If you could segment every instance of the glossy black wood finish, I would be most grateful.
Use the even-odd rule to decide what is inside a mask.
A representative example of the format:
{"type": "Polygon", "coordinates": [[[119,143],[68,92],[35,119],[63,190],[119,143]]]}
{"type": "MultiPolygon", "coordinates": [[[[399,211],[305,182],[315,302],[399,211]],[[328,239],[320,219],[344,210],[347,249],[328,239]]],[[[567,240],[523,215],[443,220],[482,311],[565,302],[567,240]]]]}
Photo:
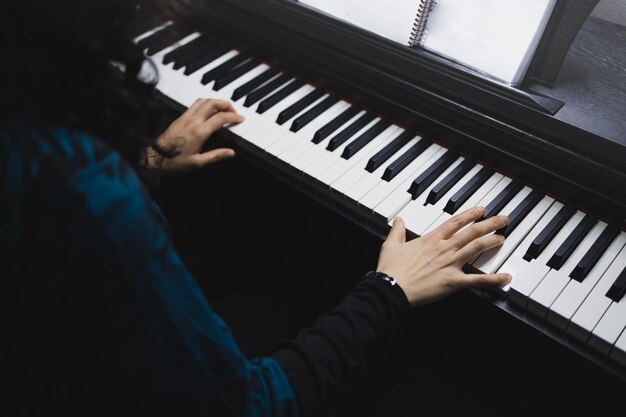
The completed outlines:
{"type": "Polygon", "coordinates": [[[554,196],[621,225],[626,226],[626,148],[617,143],[564,122],[529,103],[527,95],[515,89],[500,85],[427,52],[404,47],[365,31],[354,28],[292,2],[276,0],[225,0],[218,2],[211,1],[196,23],[237,43],[251,46],[257,55],[295,70],[314,83],[421,132],[450,147],[454,148],[554,196]]]}

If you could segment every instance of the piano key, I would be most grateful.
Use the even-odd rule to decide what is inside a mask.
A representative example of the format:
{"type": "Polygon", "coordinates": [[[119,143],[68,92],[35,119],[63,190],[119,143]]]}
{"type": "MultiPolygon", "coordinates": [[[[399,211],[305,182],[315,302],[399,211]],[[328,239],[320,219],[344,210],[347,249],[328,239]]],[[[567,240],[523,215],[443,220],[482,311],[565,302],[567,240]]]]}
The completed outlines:
{"type": "MultiPolygon", "coordinates": [[[[464,177],[456,184],[438,201],[434,204],[427,204],[428,198],[424,193],[425,203],[420,205],[414,203],[420,199],[411,202],[405,208],[411,205],[415,207],[411,212],[415,220],[410,220],[404,219],[407,223],[407,228],[418,235],[423,236],[431,224],[436,221],[443,211],[447,200],[462,187],[464,183],[470,179],[478,173],[483,166],[476,164],[472,160],[472,165],[471,170],[466,173],[464,177]]],[[[452,174],[455,170],[469,160],[465,160],[451,172],[452,174]]],[[[431,193],[437,186],[432,187],[431,193]]],[[[401,217],[403,212],[399,212],[401,217]]]]}
{"type": "Polygon", "coordinates": [[[601,234],[606,224],[597,224],[581,242],[568,260],[559,270],[551,269],[531,294],[527,307],[527,311],[539,318],[545,319],[551,306],[570,281],[569,275],[576,265],[578,261],[591,247],[595,241],[601,234]]]}
{"type": "Polygon", "coordinates": [[[522,202],[520,205],[514,209],[509,216],[509,221],[507,225],[496,232],[498,234],[508,237],[512,232],[544,196],[541,192],[537,190],[533,190],[522,202]]]}
{"type": "Polygon", "coordinates": [[[164,55],[161,61],[164,65],[169,64],[193,55],[198,53],[216,42],[207,36],[198,34],[192,41],[178,47],[164,55]]]}
{"type": "Polygon", "coordinates": [[[568,334],[586,344],[593,330],[613,301],[605,295],[619,275],[626,267],[626,246],[620,250],[614,260],[573,316],[567,330],[568,334]]]}
{"type": "Polygon", "coordinates": [[[597,222],[597,219],[591,215],[587,215],[559,248],[548,262],[547,265],[553,269],[559,270],[568,259],[577,246],[597,222]]]}
{"type": "Polygon", "coordinates": [[[358,107],[353,105],[347,109],[327,124],[321,128],[316,132],[312,141],[313,143],[318,144],[335,132],[346,125],[350,121],[358,114],[362,111],[358,107]]]}
{"type": "Polygon", "coordinates": [[[450,166],[456,161],[458,160],[458,155],[453,151],[448,151],[432,164],[413,181],[408,191],[412,196],[413,201],[417,198],[439,178],[442,172],[447,171],[450,166]]]}
{"type": "Polygon", "coordinates": [[[157,54],[178,41],[194,33],[194,30],[190,28],[175,24],[171,24],[162,30],[157,32],[151,37],[139,42],[139,46],[146,49],[146,55],[151,56],[157,54]]]}
{"type": "MultiPolygon", "coordinates": [[[[279,91],[288,95],[291,89],[291,93],[301,86],[305,83],[296,81],[291,75],[284,73],[268,82],[246,94],[246,99],[244,103],[244,107],[250,107],[252,106],[271,94],[279,91]],[[289,86],[289,89],[282,89],[285,85],[289,86]]],[[[265,111],[259,113],[264,113],[267,109],[263,110],[265,111]]]]}
{"type": "Polygon", "coordinates": [[[295,117],[312,104],[316,102],[326,94],[321,89],[315,89],[307,95],[281,112],[278,116],[276,123],[281,125],[285,123],[295,117]]]}
{"type": "Polygon", "coordinates": [[[514,180],[506,188],[491,201],[485,206],[485,212],[482,218],[477,221],[479,221],[490,218],[498,213],[523,189],[524,185],[519,181],[514,180]]]}
{"type": "MultiPolygon", "coordinates": [[[[271,87],[275,87],[271,83],[252,93],[248,97],[245,104],[247,106],[254,104],[254,100],[258,97],[263,100],[259,104],[256,113],[263,114],[276,105],[305,85],[304,81],[295,79],[283,86],[277,91],[266,97],[261,95],[271,87]]],[[[277,79],[277,83],[282,82],[281,78],[277,79]]]]}
{"type": "Polygon", "coordinates": [[[566,239],[569,235],[584,218],[584,213],[579,211],[572,216],[546,248],[535,260],[527,261],[523,258],[526,249],[541,232],[560,211],[564,205],[559,202],[555,202],[553,206],[539,222],[535,228],[530,232],[525,240],[520,244],[518,249],[511,256],[500,269],[500,272],[508,272],[513,275],[513,279],[510,285],[509,296],[510,301],[514,304],[525,309],[531,294],[549,272],[551,268],[547,264],[551,256],[566,239]]]}
{"type": "Polygon", "coordinates": [[[621,232],[604,252],[596,264],[591,269],[588,275],[582,282],[572,279],[551,307],[551,311],[548,315],[548,323],[564,331],[566,330],[572,318],[583,302],[591,292],[609,267],[614,261],[619,252],[626,246],[626,233],[621,232]]]}
{"type": "Polygon", "coordinates": [[[365,113],[353,123],[334,136],[329,142],[326,148],[329,151],[334,151],[343,145],[347,141],[351,138],[355,136],[356,133],[362,130],[366,126],[370,125],[372,121],[376,118],[375,114],[368,112],[365,113]]]}
{"type": "Polygon", "coordinates": [[[623,297],[626,292],[626,269],[621,273],[608,291],[606,296],[615,302],[620,302],[623,298],[623,297]]]}
{"type": "MultiPolygon", "coordinates": [[[[395,159],[399,158],[422,139],[418,137],[414,137],[401,148],[376,170],[370,173],[367,169],[358,171],[358,174],[355,174],[356,181],[344,190],[344,194],[345,198],[355,203],[363,197],[368,192],[374,188],[382,180],[382,176],[388,165],[392,163],[395,159]]],[[[366,169],[371,159],[371,157],[366,163],[366,169]]],[[[388,148],[389,144],[382,149],[388,148]]]]}
{"type": "Polygon", "coordinates": [[[290,130],[293,132],[297,132],[331,107],[339,101],[338,97],[332,96],[328,96],[327,98],[317,104],[309,110],[298,117],[294,121],[291,126],[290,130]]]}
{"type": "Polygon", "coordinates": [[[135,36],[133,42],[137,44],[141,49],[145,50],[148,45],[146,44],[152,40],[149,40],[159,32],[173,24],[175,22],[169,21],[155,27],[144,31],[139,35],[135,36]]]}
{"type": "Polygon", "coordinates": [[[426,200],[426,204],[434,205],[453,187],[471,170],[476,166],[475,162],[470,160],[466,160],[459,165],[447,176],[436,185],[430,192],[426,200]]]}
{"type": "Polygon", "coordinates": [[[411,195],[407,192],[414,178],[424,169],[446,152],[446,149],[437,144],[433,143],[417,158],[406,167],[402,172],[389,182],[385,181],[381,181],[358,201],[359,206],[365,210],[370,210],[374,217],[387,223],[392,216],[397,213],[395,210],[401,205],[396,201],[404,201],[404,204],[411,200],[411,195]]]}
{"type": "Polygon", "coordinates": [[[350,169],[345,172],[335,181],[331,183],[331,188],[342,195],[345,195],[350,188],[365,175],[371,175],[365,169],[370,156],[376,153],[381,149],[389,144],[398,133],[403,130],[397,126],[390,126],[383,132],[381,132],[377,138],[371,141],[371,143],[377,142],[377,145],[370,145],[362,150],[363,155],[357,156],[358,160],[350,169]]]}
{"type": "Polygon", "coordinates": [[[367,131],[354,140],[348,145],[345,148],[341,156],[341,157],[345,159],[349,159],[362,149],[374,139],[386,130],[391,126],[391,121],[384,119],[381,120],[367,131]]]}
{"type": "Polygon", "coordinates": [[[290,164],[305,153],[311,151],[311,149],[317,147],[311,140],[315,133],[320,127],[325,125],[330,121],[336,118],[340,114],[351,107],[351,104],[341,100],[334,105],[309,124],[299,131],[297,137],[298,139],[294,145],[279,155],[279,158],[286,163],[290,164]]]}
{"type": "Polygon", "coordinates": [[[405,152],[391,163],[387,167],[383,174],[382,179],[385,181],[390,182],[416,159],[427,149],[431,146],[432,142],[429,140],[423,138],[420,141],[405,152]]]}
{"type": "MultiPolygon", "coordinates": [[[[478,205],[480,201],[484,199],[486,195],[494,189],[505,177],[501,174],[494,172],[467,200],[456,212],[459,213],[478,205]]],[[[453,215],[445,211],[425,230],[424,234],[428,233],[436,228],[452,217],[453,215]]],[[[485,170],[484,167],[481,172],[485,170]]],[[[461,190],[456,193],[459,194],[461,190]]]]}
{"type": "MultiPolygon", "coordinates": [[[[232,50],[225,45],[217,43],[211,43],[205,42],[204,45],[193,50],[188,53],[177,56],[172,67],[176,70],[188,66],[195,66],[187,71],[187,75],[191,75],[197,69],[201,68],[205,62],[207,63],[223,54],[220,50],[225,51],[232,50]]],[[[184,46],[165,54],[163,60],[171,53],[176,52],[184,47],[184,46]]]]}
{"type": "Polygon", "coordinates": [[[626,367],[626,332],[622,332],[621,336],[619,337],[612,350],[610,356],[614,361],[624,367],[626,367]]]}
{"type": "Polygon", "coordinates": [[[236,101],[246,96],[252,92],[256,89],[277,78],[278,78],[281,73],[278,69],[269,67],[266,71],[234,90],[231,100],[236,101]]]}
{"type": "MultiPolygon", "coordinates": [[[[471,264],[481,272],[490,274],[496,272],[509,257],[517,247],[547,211],[555,200],[545,195],[539,202],[507,238],[502,246],[492,249],[479,256],[477,260],[471,264]]],[[[501,211],[494,214],[510,215],[515,208],[531,193],[530,187],[524,187],[501,211]]]]}
{"type": "Polygon", "coordinates": [[[393,141],[371,158],[368,162],[366,169],[368,172],[372,173],[376,170],[396,153],[400,149],[404,147],[408,142],[416,136],[413,132],[409,130],[405,130],[393,141]]]}
{"type": "Polygon", "coordinates": [[[537,258],[576,211],[575,206],[567,205],[562,207],[560,211],[552,219],[530,245],[523,258],[528,261],[537,258]]]}
{"type": "MultiPolygon", "coordinates": [[[[337,133],[326,138],[317,145],[312,142],[313,146],[309,147],[308,151],[292,161],[291,165],[301,171],[303,171],[315,161],[324,155],[329,152],[326,149],[331,140],[339,133],[337,133]]],[[[360,112],[342,126],[340,128],[339,132],[343,131],[352,125],[366,114],[365,110],[360,112]]]]}
{"type": "Polygon", "coordinates": [[[579,282],[582,282],[608,247],[619,234],[619,229],[615,226],[607,226],[603,232],[590,249],[574,269],[570,275],[571,278],[579,282]]]}
{"type": "MultiPolygon", "coordinates": [[[[339,181],[347,172],[356,167],[357,170],[363,170],[368,158],[391,141],[392,137],[400,131],[400,127],[389,124],[387,128],[373,139],[350,159],[346,159],[342,156],[344,152],[340,155],[339,152],[329,154],[336,159],[332,166],[316,179],[324,184],[331,186],[331,188],[335,188],[335,182],[339,181]]],[[[343,181],[352,181],[353,177],[349,176],[343,181]]],[[[361,137],[372,129],[371,128],[358,137],[361,137]]],[[[344,151],[350,144],[345,145],[344,151]]],[[[374,127],[378,126],[380,122],[373,126],[374,127]]],[[[350,143],[360,139],[357,138],[350,143]]]]}
{"type": "MultiPolygon", "coordinates": [[[[610,297],[607,293],[607,297],[613,300],[609,307],[593,330],[588,343],[591,347],[607,356],[626,326],[626,299],[622,298],[610,297]]],[[[615,288],[617,282],[622,289],[626,283],[626,265],[616,279],[611,289],[615,288]]]]}
{"type": "Polygon", "coordinates": [[[455,214],[462,205],[494,174],[494,170],[488,167],[484,167],[477,173],[462,187],[448,200],[444,209],[448,214],[455,214]]]}
{"type": "MultiPolygon", "coordinates": [[[[243,53],[239,53],[239,54],[226,61],[205,73],[201,80],[202,85],[206,85],[215,80],[219,78],[238,66],[246,62],[252,58],[243,53]]],[[[186,76],[190,74],[189,70],[191,66],[188,66],[185,72],[186,76]]],[[[195,65],[193,68],[195,69],[195,65]]]]}
{"type": "MultiPolygon", "coordinates": [[[[439,176],[432,181],[430,186],[423,191],[426,191],[415,199],[408,189],[414,180],[405,185],[401,188],[394,191],[388,196],[375,208],[373,212],[376,218],[384,221],[388,223],[406,207],[410,202],[414,206],[419,204],[423,205],[427,196],[427,192],[434,186],[434,182],[439,178],[443,178],[464,160],[461,156],[455,155],[456,159],[449,165],[445,171],[441,172],[439,176]]],[[[420,169],[416,176],[421,176],[425,171],[429,171],[431,167],[439,161],[440,157],[437,159],[431,160],[420,169]]],[[[405,221],[408,227],[407,218],[405,221]]]]}
{"type": "Polygon", "coordinates": [[[259,61],[255,59],[250,60],[232,70],[226,74],[216,80],[213,86],[213,90],[218,91],[230,84],[234,81],[247,73],[260,65],[259,61]]]}

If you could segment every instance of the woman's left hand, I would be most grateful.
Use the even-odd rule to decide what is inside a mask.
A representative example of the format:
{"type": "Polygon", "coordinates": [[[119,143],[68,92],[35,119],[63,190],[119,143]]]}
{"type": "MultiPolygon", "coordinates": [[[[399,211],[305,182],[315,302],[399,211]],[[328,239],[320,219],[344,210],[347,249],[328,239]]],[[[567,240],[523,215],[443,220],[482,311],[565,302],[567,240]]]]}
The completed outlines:
{"type": "Polygon", "coordinates": [[[164,173],[173,174],[181,174],[192,171],[222,160],[231,158],[235,156],[234,150],[227,148],[215,149],[202,153],[202,148],[205,142],[216,132],[227,125],[240,123],[244,120],[243,116],[237,114],[231,103],[223,100],[216,100],[198,99],[191,107],[169,126],[167,130],[158,138],[157,143],[164,149],[176,153],[172,158],[162,157],[153,149],[148,149],[148,167],[160,167],[164,173]]]}

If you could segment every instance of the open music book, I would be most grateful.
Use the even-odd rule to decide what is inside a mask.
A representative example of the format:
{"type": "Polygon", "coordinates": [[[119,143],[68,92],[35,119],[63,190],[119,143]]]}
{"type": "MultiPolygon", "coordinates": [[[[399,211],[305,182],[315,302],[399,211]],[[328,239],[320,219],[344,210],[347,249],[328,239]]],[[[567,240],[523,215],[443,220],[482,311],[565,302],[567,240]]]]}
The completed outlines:
{"type": "Polygon", "coordinates": [[[523,80],[557,1],[555,0],[368,0],[301,0],[299,1],[333,16],[408,46],[420,46],[511,85],[519,85],[523,80]]]}

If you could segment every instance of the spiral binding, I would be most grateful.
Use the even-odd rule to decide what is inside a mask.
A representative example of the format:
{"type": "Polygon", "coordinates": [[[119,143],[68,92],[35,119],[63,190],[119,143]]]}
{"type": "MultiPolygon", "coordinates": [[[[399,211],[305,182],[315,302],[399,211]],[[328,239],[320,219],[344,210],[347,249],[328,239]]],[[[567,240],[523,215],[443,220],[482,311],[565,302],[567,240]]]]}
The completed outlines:
{"type": "Polygon", "coordinates": [[[421,43],[423,38],[426,31],[428,19],[429,14],[437,0],[420,0],[420,4],[418,8],[414,25],[411,34],[409,41],[409,46],[415,46],[421,43]]]}

